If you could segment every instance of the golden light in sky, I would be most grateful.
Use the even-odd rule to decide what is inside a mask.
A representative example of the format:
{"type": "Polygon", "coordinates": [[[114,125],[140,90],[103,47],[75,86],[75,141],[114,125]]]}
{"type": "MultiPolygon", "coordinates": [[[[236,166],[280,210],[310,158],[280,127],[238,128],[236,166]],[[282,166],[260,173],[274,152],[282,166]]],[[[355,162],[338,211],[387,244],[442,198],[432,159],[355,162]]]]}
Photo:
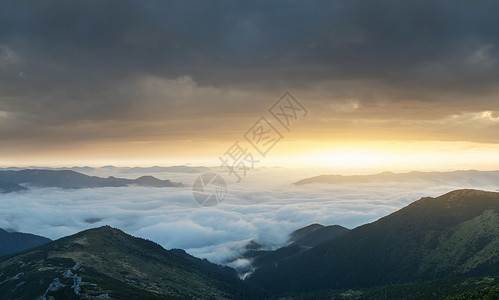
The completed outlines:
{"type": "MultiPolygon", "coordinates": [[[[436,31],[417,26],[412,28],[414,35],[376,29],[380,26],[375,16],[366,16],[365,22],[372,22],[371,27],[338,14],[311,9],[323,21],[287,24],[285,32],[269,26],[262,20],[286,21],[279,11],[269,10],[256,20],[235,11],[237,26],[230,25],[219,27],[213,25],[186,27],[172,16],[156,15],[129,21],[130,15],[113,14],[113,18],[101,20],[105,30],[94,31],[93,42],[75,28],[94,28],[84,20],[49,22],[43,16],[24,22],[28,27],[5,27],[6,34],[0,40],[0,166],[137,165],[191,164],[218,165],[219,157],[262,116],[269,117],[269,108],[288,90],[308,111],[307,117],[294,124],[290,131],[275,122],[284,137],[261,162],[260,166],[321,167],[346,172],[350,170],[430,170],[466,168],[494,169],[499,167],[496,152],[499,141],[499,91],[497,83],[497,48],[490,36],[479,30],[474,32],[476,38],[471,40],[465,35],[435,37],[436,31]],[[60,34],[31,37],[30,25],[60,34]],[[56,43],[61,52],[56,55],[51,50],[56,43]]],[[[218,13],[207,8],[205,20],[213,20],[218,13]]],[[[462,19],[454,25],[460,29],[462,19]]],[[[11,7],[13,15],[17,8],[11,7]]]]}

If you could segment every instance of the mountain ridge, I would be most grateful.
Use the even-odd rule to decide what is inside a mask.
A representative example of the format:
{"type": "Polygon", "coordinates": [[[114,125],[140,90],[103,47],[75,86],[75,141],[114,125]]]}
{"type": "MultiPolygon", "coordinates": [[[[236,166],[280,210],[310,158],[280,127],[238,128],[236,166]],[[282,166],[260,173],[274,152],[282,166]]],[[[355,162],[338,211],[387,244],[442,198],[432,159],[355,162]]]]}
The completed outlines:
{"type": "Polygon", "coordinates": [[[396,173],[387,171],[375,174],[361,175],[340,175],[336,174],[330,175],[320,175],[302,179],[294,183],[294,185],[303,185],[317,183],[333,184],[358,183],[396,182],[427,181],[427,182],[438,183],[453,182],[463,185],[476,182],[475,178],[481,175],[481,182],[485,182],[495,184],[499,179],[499,171],[488,171],[466,170],[455,170],[457,171],[443,172],[426,172],[414,171],[403,173],[396,173]]]}
{"type": "Polygon", "coordinates": [[[86,166],[80,167],[76,166],[70,167],[44,167],[40,166],[18,167],[12,167],[0,168],[0,171],[9,171],[7,170],[17,171],[27,169],[34,169],[57,170],[71,170],[82,173],[87,172],[92,172],[100,170],[107,170],[114,171],[120,173],[157,173],[161,172],[182,173],[198,173],[209,172],[211,169],[207,167],[199,166],[175,165],[177,166],[162,166],[140,167],[137,166],[133,167],[119,167],[111,165],[108,165],[100,167],[92,167],[86,166]]]}
{"type": "Polygon", "coordinates": [[[256,270],[247,280],[253,284],[276,291],[307,292],[335,288],[373,287],[386,285],[416,282],[450,276],[466,276],[499,275],[499,193],[465,189],[451,192],[435,198],[425,197],[397,211],[374,222],[360,226],[328,242],[319,245],[281,262],[277,265],[264,267],[256,270]],[[266,282],[264,278],[273,278],[266,282]],[[298,278],[295,273],[301,274],[298,278]]]}
{"type": "MultiPolygon", "coordinates": [[[[143,176],[136,179],[131,179],[119,178],[112,176],[106,178],[86,175],[72,170],[52,170],[30,169],[15,171],[11,170],[5,171],[0,171],[0,182],[8,183],[18,186],[21,184],[26,184],[43,187],[55,187],[67,189],[93,188],[106,187],[122,187],[135,184],[137,185],[151,187],[183,187],[183,183],[178,183],[167,180],[161,180],[152,176],[143,176]]],[[[5,193],[15,191],[13,190],[3,190],[1,185],[0,187],[5,193]]],[[[28,188],[20,186],[23,188],[17,190],[26,190],[28,188]]]]}
{"type": "Polygon", "coordinates": [[[0,257],[4,255],[8,255],[14,253],[22,251],[42,245],[52,241],[51,239],[41,236],[28,233],[16,232],[9,232],[1,228],[0,229],[0,257]]]}
{"type": "Polygon", "coordinates": [[[131,236],[118,229],[106,226],[90,229],[57,240],[36,248],[0,259],[0,290],[6,298],[33,299],[40,296],[56,296],[64,298],[95,297],[103,295],[118,299],[175,299],[212,297],[218,299],[231,299],[235,297],[244,299],[249,292],[244,286],[233,269],[213,264],[207,261],[191,256],[182,250],[167,250],[151,241],[131,236]],[[75,276],[80,277],[79,295],[70,287],[75,276]],[[50,290],[55,285],[56,289],[50,290]]]}

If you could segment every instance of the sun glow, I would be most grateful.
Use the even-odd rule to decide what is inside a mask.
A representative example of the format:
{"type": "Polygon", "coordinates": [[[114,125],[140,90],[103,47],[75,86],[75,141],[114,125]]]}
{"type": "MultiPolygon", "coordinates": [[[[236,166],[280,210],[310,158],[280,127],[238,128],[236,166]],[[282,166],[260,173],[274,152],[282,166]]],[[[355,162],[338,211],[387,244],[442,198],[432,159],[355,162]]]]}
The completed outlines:
{"type": "Polygon", "coordinates": [[[343,143],[312,143],[301,148],[297,145],[289,145],[284,148],[294,150],[280,157],[269,157],[266,162],[270,164],[293,167],[311,167],[331,169],[344,173],[359,173],[383,171],[448,171],[464,169],[495,170],[499,169],[499,165],[493,162],[499,161],[499,145],[491,144],[483,144],[467,142],[448,142],[420,141],[416,142],[384,141],[385,142],[343,143]]]}
{"type": "Polygon", "coordinates": [[[321,151],[306,159],[312,164],[318,166],[333,166],[343,168],[368,168],[391,164],[390,155],[373,151],[353,149],[349,150],[343,150],[321,151]]]}

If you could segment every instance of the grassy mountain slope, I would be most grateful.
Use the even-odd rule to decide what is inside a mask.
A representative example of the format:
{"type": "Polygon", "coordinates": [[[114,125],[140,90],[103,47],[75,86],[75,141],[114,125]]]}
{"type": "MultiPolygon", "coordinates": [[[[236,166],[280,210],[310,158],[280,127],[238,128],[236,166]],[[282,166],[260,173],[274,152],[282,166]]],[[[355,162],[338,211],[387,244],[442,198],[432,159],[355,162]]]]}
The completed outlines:
{"type": "Polygon", "coordinates": [[[361,226],[342,235],[337,238],[282,261],[278,264],[259,269],[248,278],[248,282],[279,292],[289,291],[304,292],[332,289],[363,288],[422,281],[448,277],[478,276],[499,275],[499,193],[470,190],[458,190],[436,198],[423,198],[400,210],[373,223],[361,226]]]}
{"type": "Polygon", "coordinates": [[[499,278],[489,277],[474,277],[470,278],[449,278],[408,284],[392,285],[368,289],[329,290],[299,294],[289,295],[280,299],[293,300],[385,300],[390,299],[421,300],[436,299],[443,300],[468,300],[472,299],[481,300],[498,300],[499,282],[499,278]]]}
{"type": "Polygon", "coordinates": [[[197,259],[180,250],[166,250],[155,243],[128,235],[119,230],[107,226],[82,232],[58,240],[37,248],[5,258],[0,263],[0,293],[7,299],[34,299],[42,295],[62,295],[66,298],[84,299],[85,295],[95,296],[107,294],[114,299],[167,299],[174,298],[205,299],[209,298],[222,299],[245,298],[248,292],[244,287],[233,269],[212,264],[205,260],[197,259]],[[64,278],[64,274],[77,263],[81,265],[81,269],[70,271],[82,277],[80,296],[76,296],[72,288],[74,277],[64,278]],[[45,293],[54,278],[58,278],[66,287],[45,293]]]}

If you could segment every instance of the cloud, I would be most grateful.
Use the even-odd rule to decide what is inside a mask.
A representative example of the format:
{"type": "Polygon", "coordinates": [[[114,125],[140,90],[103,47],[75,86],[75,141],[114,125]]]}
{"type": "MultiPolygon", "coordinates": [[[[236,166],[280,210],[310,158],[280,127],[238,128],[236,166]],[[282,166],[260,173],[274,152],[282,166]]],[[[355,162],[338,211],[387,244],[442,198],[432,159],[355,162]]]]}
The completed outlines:
{"type": "MultiPolygon", "coordinates": [[[[407,130],[411,128],[388,122],[407,119],[440,120],[457,113],[499,110],[497,99],[498,20],[494,14],[499,5],[496,1],[483,1],[480,5],[464,2],[450,4],[446,1],[404,2],[391,0],[368,3],[361,1],[332,2],[258,1],[247,3],[188,1],[127,1],[45,2],[1,3],[0,19],[0,110],[8,113],[10,126],[1,126],[0,138],[13,141],[21,136],[40,144],[49,139],[66,141],[75,135],[79,140],[104,139],[145,136],[166,139],[176,135],[197,136],[220,130],[236,118],[243,122],[254,118],[285,90],[292,89],[310,105],[310,110],[332,127],[351,128],[342,119],[385,121],[377,130],[407,130]]],[[[492,136],[476,138],[478,131],[464,132],[451,127],[451,139],[499,142],[492,136]]],[[[433,126],[421,123],[418,130],[432,138],[433,126]]]]}
{"type": "MultiPolygon", "coordinates": [[[[181,248],[196,256],[218,263],[229,263],[242,268],[248,262],[233,260],[240,257],[245,244],[252,239],[268,249],[274,249],[286,244],[290,232],[313,223],[328,225],[337,224],[352,228],[370,222],[391,213],[424,196],[437,196],[452,190],[463,187],[463,183],[430,185],[426,182],[394,185],[390,183],[355,185],[318,185],[296,186],[289,184],[296,177],[301,176],[301,171],[266,169],[238,185],[229,184],[228,195],[221,205],[211,208],[200,207],[194,200],[190,188],[150,188],[136,187],[65,190],[49,188],[33,188],[25,193],[2,194],[0,201],[0,228],[38,234],[55,239],[86,229],[107,224],[121,229],[128,233],[155,241],[166,248],[181,248]]],[[[497,188],[486,184],[485,179],[476,178],[467,187],[478,187],[491,190],[497,188]]],[[[191,183],[198,174],[183,174],[186,183],[191,183]]]]}

